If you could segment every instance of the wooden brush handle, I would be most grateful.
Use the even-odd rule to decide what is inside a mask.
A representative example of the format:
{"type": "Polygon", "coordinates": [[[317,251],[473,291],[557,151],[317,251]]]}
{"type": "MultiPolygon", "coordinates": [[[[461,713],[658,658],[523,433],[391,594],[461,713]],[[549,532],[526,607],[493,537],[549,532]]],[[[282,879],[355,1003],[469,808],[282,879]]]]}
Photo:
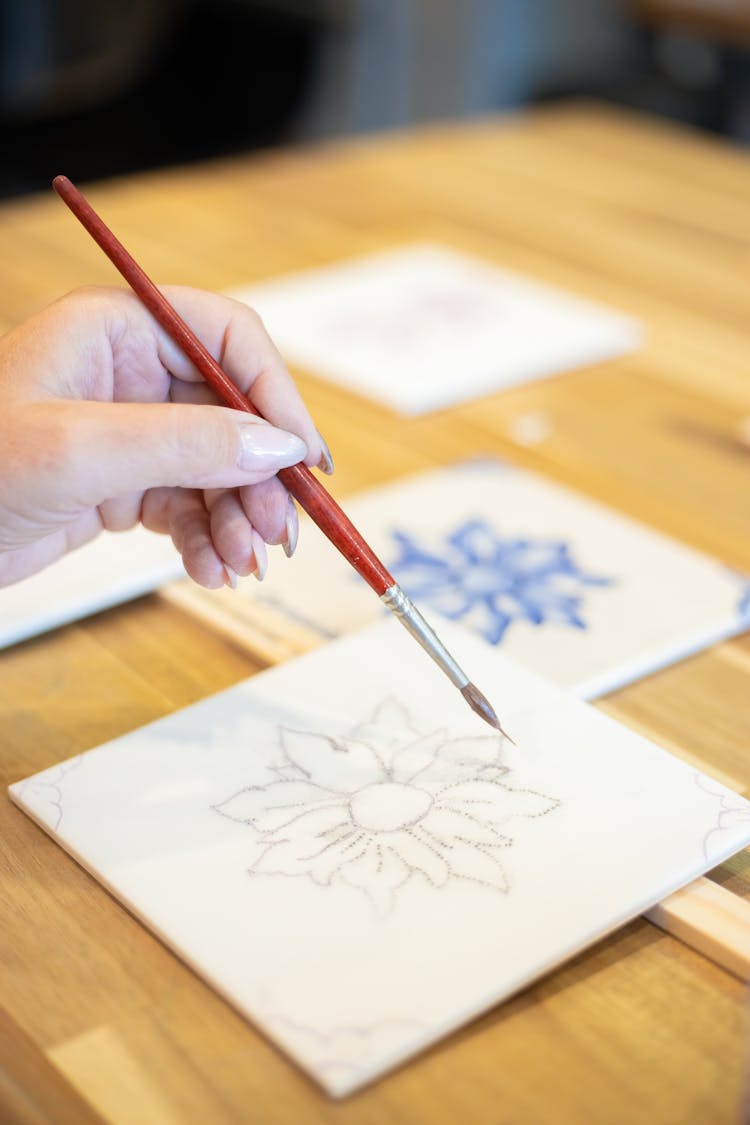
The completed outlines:
{"type": "MultiPolygon", "coordinates": [[[[160,291],[94,210],[82,194],[66,176],[57,176],[53,181],[53,188],[100,247],[156,320],[189,358],[215,393],[227,406],[260,416],[259,412],[236,386],[160,291]]],[[[379,596],[396,582],[342,510],[319,481],[304,464],[298,464],[279,471],[278,476],[290,493],[342,555],[379,596]]]]}

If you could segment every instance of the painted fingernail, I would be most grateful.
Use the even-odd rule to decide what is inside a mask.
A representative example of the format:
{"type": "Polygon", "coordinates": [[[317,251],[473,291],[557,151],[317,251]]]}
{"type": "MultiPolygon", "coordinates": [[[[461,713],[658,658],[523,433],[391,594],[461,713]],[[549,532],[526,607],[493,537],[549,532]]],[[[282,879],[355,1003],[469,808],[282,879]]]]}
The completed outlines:
{"type": "Polygon", "coordinates": [[[234,590],[237,588],[238,580],[238,576],[236,572],[226,564],[224,564],[224,585],[234,590]]]}
{"type": "Polygon", "coordinates": [[[299,521],[295,503],[290,495],[288,501],[286,521],[286,538],[283,544],[283,549],[287,558],[291,558],[297,546],[299,531],[299,521]]]}
{"type": "Polygon", "coordinates": [[[255,567],[253,574],[259,582],[263,581],[267,570],[268,560],[266,545],[259,533],[253,529],[252,534],[253,552],[255,560],[255,567]]]}
{"type": "Polygon", "coordinates": [[[307,453],[307,448],[304,442],[294,434],[263,423],[245,423],[239,425],[241,448],[237,464],[241,470],[263,472],[280,469],[297,463],[303,460],[307,453]]]}
{"type": "Polygon", "coordinates": [[[318,463],[317,468],[327,475],[332,475],[334,471],[334,462],[328,446],[318,430],[318,436],[321,443],[322,451],[321,457],[318,463]]]}

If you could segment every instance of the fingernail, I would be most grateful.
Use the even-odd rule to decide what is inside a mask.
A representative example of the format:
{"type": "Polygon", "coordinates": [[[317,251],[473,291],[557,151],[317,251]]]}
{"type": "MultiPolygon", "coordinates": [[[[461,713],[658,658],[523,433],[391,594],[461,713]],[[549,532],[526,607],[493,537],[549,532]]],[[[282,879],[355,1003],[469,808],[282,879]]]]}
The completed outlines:
{"type": "Polygon", "coordinates": [[[268,562],[267,551],[265,542],[259,534],[253,529],[252,534],[253,552],[256,564],[253,573],[256,578],[259,582],[263,581],[267,570],[268,562]]]}
{"type": "Polygon", "coordinates": [[[306,444],[295,435],[267,424],[257,423],[239,424],[241,448],[237,464],[241,470],[262,472],[283,468],[297,463],[303,460],[307,452],[306,444]]]}
{"type": "Polygon", "coordinates": [[[288,501],[286,521],[286,538],[283,544],[283,549],[287,558],[291,558],[296,548],[299,534],[299,521],[295,503],[290,495],[288,501]]]}
{"type": "Polygon", "coordinates": [[[318,469],[327,475],[332,475],[334,471],[334,463],[328,446],[318,430],[318,435],[322,448],[322,454],[317,466],[318,469]]]}
{"type": "Polygon", "coordinates": [[[234,590],[237,588],[238,581],[238,577],[236,572],[226,564],[224,564],[224,575],[225,573],[224,585],[234,590]]]}

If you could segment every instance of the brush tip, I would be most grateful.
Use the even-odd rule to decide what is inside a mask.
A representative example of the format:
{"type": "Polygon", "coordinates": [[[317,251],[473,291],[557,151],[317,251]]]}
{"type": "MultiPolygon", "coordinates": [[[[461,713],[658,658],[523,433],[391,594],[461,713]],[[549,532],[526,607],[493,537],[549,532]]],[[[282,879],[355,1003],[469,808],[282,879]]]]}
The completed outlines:
{"type": "Polygon", "coordinates": [[[459,690],[473,711],[515,746],[514,742],[503,728],[494,709],[486,698],[473,683],[469,683],[459,690]]]}

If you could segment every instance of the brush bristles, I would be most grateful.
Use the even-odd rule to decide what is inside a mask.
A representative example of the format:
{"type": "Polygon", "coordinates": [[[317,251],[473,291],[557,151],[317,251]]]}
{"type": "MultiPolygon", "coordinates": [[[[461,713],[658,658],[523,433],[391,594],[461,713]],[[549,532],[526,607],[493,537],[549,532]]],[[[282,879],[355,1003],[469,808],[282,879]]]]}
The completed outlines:
{"type": "Polygon", "coordinates": [[[474,712],[511,742],[514,742],[503,728],[492,706],[486,698],[472,682],[460,689],[462,695],[474,712]]]}

